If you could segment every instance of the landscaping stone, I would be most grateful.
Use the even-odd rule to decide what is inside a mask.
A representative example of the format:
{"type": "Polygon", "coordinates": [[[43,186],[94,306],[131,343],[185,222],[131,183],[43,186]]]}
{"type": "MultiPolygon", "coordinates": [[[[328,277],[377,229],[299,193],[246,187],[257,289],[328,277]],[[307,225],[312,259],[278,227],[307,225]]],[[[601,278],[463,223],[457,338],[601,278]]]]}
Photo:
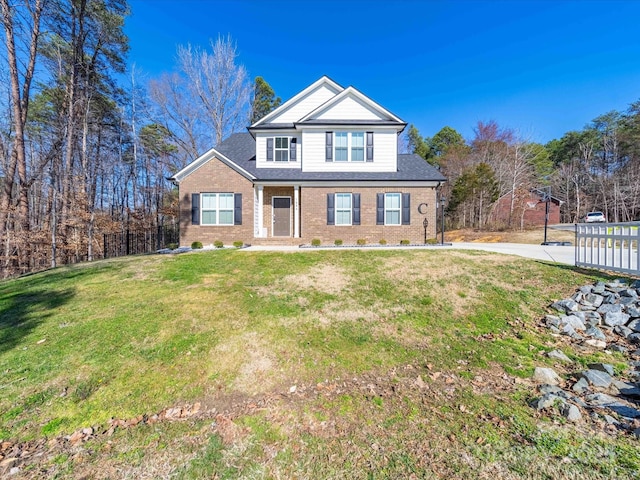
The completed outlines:
{"type": "Polygon", "coordinates": [[[577,393],[583,393],[588,390],[589,385],[588,381],[584,378],[581,378],[573,385],[572,390],[577,393]]]}
{"type": "Polygon", "coordinates": [[[613,365],[609,364],[601,363],[591,363],[587,365],[591,369],[601,371],[606,373],[612,377],[614,376],[614,369],[613,365]]]}
{"type": "Polygon", "coordinates": [[[629,350],[627,348],[621,345],[615,344],[609,346],[609,350],[613,352],[624,353],[625,353],[629,350]]]}
{"type": "Polygon", "coordinates": [[[585,339],[584,343],[589,346],[600,349],[604,349],[607,347],[607,343],[604,341],[596,339],[591,338],[586,340],[585,339]]]}
{"type": "Polygon", "coordinates": [[[585,332],[585,335],[596,339],[602,340],[606,340],[606,336],[605,335],[598,327],[594,326],[590,326],[585,332]]]}
{"type": "Polygon", "coordinates": [[[610,375],[604,372],[597,370],[590,369],[580,373],[581,377],[587,380],[588,384],[594,386],[594,387],[607,388],[610,386],[613,380],[610,375]]]}
{"type": "Polygon", "coordinates": [[[533,377],[533,381],[539,384],[558,385],[562,381],[558,374],[554,370],[550,368],[540,367],[536,367],[534,373],[533,377]]]}
{"type": "Polygon", "coordinates": [[[575,330],[579,330],[583,331],[587,329],[586,328],[583,320],[576,315],[568,315],[570,316],[565,316],[560,319],[560,325],[570,325],[575,330]]]}
{"type": "Polygon", "coordinates": [[[601,295],[596,294],[592,293],[587,293],[583,298],[582,303],[585,304],[590,305],[597,308],[601,306],[605,298],[601,295]]]}
{"type": "MultiPolygon", "coordinates": [[[[603,323],[609,326],[614,327],[618,325],[624,325],[628,322],[630,317],[628,314],[620,312],[606,312],[604,315],[603,323]]],[[[621,305],[616,305],[619,306],[621,305]]]]}
{"type": "Polygon", "coordinates": [[[601,314],[604,315],[608,313],[622,313],[622,306],[618,304],[611,304],[608,303],[601,305],[596,311],[601,314]]]}
{"type": "Polygon", "coordinates": [[[553,350],[549,352],[548,351],[547,355],[550,359],[551,358],[567,363],[573,363],[573,361],[565,354],[560,350],[553,350]]]}
{"type": "Polygon", "coordinates": [[[633,320],[629,322],[625,327],[635,332],[640,332],[640,319],[636,319],[638,320],[633,320]]]}
{"type": "Polygon", "coordinates": [[[565,400],[557,395],[550,393],[548,393],[530,403],[530,405],[537,410],[541,410],[552,407],[557,404],[564,404],[565,400]]]}
{"type": "Polygon", "coordinates": [[[570,422],[576,422],[581,420],[582,416],[579,409],[574,405],[566,403],[561,405],[560,410],[561,414],[570,422]]]}
{"type": "Polygon", "coordinates": [[[546,315],[545,318],[545,324],[548,326],[553,326],[558,327],[560,324],[560,317],[555,315],[546,315]]]}
{"type": "Polygon", "coordinates": [[[551,307],[561,312],[568,314],[579,310],[579,304],[571,299],[564,299],[559,301],[552,304],[551,307]]]}
{"type": "Polygon", "coordinates": [[[616,381],[612,383],[614,387],[617,388],[621,395],[628,397],[635,398],[640,398],[640,389],[637,384],[628,382],[616,381]]]}
{"type": "Polygon", "coordinates": [[[626,338],[634,332],[629,328],[623,325],[618,325],[614,327],[613,331],[619,335],[625,338],[626,338]]]}
{"type": "Polygon", "coordinates": [[[632,306],[628,306],[626,310],[626,311],[630,316],[632,318],[636,318],[640,317],[640,309],[638,306],[634,305],[632,306]]]}

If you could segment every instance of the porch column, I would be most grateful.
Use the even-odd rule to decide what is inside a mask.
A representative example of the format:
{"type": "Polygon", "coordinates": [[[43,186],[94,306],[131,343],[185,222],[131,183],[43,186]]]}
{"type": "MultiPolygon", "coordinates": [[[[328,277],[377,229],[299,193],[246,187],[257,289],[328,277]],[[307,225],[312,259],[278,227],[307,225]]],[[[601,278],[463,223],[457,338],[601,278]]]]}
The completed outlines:
{"type": "Polygon", "coordinates": [[[294,238],[300,238],[300,229],[299,194],[299,186],[295,184],[294,189],[294,238]]]}
{"type": "Polygon", "coordinates": [[[264,200],[263,191],[263,186],[258,184],[257,189],[257,205],[258,209],[257,214],[258,229],[257,227],[256,237],[263,237],[264,224],[263,211],[263,204],[264,200]]]}

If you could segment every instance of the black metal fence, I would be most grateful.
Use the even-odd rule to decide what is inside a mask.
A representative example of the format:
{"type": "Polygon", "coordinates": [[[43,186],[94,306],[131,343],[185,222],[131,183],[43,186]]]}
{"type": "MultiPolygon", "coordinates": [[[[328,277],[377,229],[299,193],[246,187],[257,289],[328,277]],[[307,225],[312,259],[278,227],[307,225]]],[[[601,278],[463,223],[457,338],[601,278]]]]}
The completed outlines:
{"type": "Polygon", "coordinates": [[[103,241],[103,258],[110,258],[122,256],[139,254],[150,253],[166,247],[171,244],[179,244],[179,229],[178,225],[170,225],[168,226],[160,226],[156,229],[148,230],[127,230],[123,232],[110,234],[104,234],[103,241]]]}

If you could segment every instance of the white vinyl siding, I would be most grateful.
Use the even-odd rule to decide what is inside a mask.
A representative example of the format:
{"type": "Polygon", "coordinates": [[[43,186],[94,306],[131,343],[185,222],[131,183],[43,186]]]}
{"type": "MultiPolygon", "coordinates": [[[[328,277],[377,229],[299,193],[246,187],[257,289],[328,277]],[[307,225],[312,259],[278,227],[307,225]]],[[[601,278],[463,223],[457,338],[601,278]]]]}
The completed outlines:
{"type": "Polygon", "coordinates": [[[234,193],[201,193],[201,225],[234,225],[234,193]]]}
{"type": "MultiPolygon", "coordinates": [[[[325,128],[321,129],[311,129],[303,130],[302,135],[301,147],[302,169],[307,172],[330,172],[334,171],[355,172],[369,171],[374,172],[397,172],[397,133],[395,129],[384,130],[380,129],[366,129],[374,132],[374,162],[358,161],[336,161],[326,162],[325,133],[331,129],[325,128]]],[[[333,129],[334,133],[339,132],[349,132],[349,129],[333,129]]],[[[366,151],[366,131],[364,139],[366,151]]]]}
{"type": "Polygon", "coordinates": [[[385,214],[384,212],[385,220],[385,225],[401,225],[401,193],[386,193],[384,203],[385,214]]]}
{"type": "Polygon", "coordinates": [[[294,132],[289,133],[288,131],[274,135],[274,133],[261,132],[256,134],[256,167],[261,168],[301,168],[301,143],[300,136],[294,132]],[[267,138],[272,138],[274,141],[274,160],[276,160],[275,149],[276,144],[275,139],[279,137],[287,137],[289,143],[293,138],[297,138],[296,149],[296,157],[297,161],[267,161],[266,157],[267,147],[267,138]]]}
{"type": "Polygon", "coordinates": [[[335,193],[335,225],[352,225],[352,193],[335,193]]]}
{"type": "Polygon", "coordinates": [[[381,116],[381,115],[359,101],[358,99],[347,96],[332,106],[315,118],[322,120],[382,120],[387,118],[381,116]]]}
{"type": "Polygon", "coordinates": [[[323,85],[309,93],[305,98],[301,99],[289,108],[269,120],[270,123],[292,123],[296,122],[335,96],[338,92],[333,89],[330,89],[327,85],[323,85]]]}

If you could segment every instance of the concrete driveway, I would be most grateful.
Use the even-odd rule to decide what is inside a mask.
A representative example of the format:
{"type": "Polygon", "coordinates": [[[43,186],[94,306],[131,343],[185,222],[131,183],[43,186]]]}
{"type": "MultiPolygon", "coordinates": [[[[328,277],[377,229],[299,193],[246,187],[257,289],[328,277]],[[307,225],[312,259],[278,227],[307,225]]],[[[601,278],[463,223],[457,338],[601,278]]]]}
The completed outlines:
{"type": "Polygon", "coordinates": [[[548,261],[570,265],[575,265],[575,248],[573,245],[569,246],[549,246],[526,244],[498,243],[454,243],[449,247],[443,247],[453,249],[478,250],[488,251],[534,259],[548,261]]]}

